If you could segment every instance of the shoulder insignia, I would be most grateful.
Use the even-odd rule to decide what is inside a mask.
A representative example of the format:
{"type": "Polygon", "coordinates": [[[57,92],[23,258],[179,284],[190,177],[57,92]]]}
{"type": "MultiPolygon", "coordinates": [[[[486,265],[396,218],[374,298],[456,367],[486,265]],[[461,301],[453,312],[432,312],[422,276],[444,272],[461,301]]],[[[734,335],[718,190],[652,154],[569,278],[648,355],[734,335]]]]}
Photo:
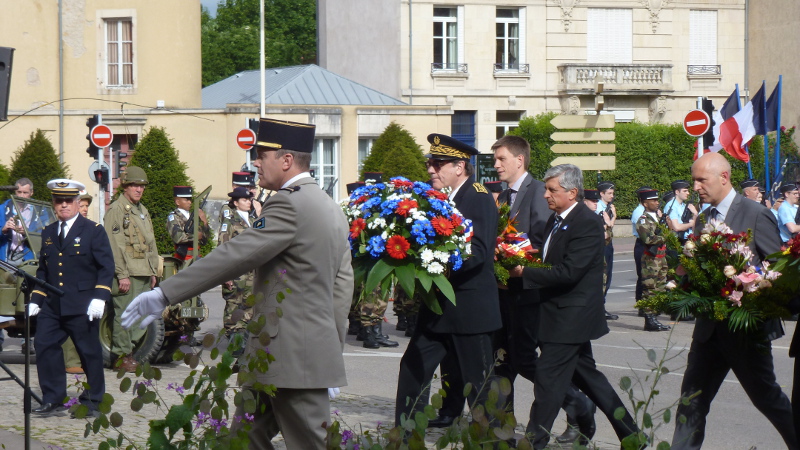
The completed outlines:
{"type": "Polygon", "coordinates": [[[252,228],[259,229],[263,229],[265,226],[265,218],[263,217],[261,218],[260,218],[255,222],[253,223],[252,228]]]}
{"type": "Polygon", "coordinates": [[[290,186],[285,188],[279,189],[282,191],[287,191],[290,193],[292,193],[300,190],[301,188],[301,186],[290,186]]]}
{"type": "Polygon", "coordinates": [[[98,226],[102,226],[98,223],[95,223],[96,228],[98,226]]]}
{"type": "Polygon", "coordinates": [[[50,237],[49,237],[45,240],[44,245],[44,246],[48,246],[53,244],[53,243],[50,237]]]}
{"type": "Polygon", "coordinates": [[[488,191],[483,184],[479,183],[475,182],[477,183],[473,183],[473,186],[476,191],[480,193],[483,193],[488,194],[488,191]]]}
{"type": "Polygon", "coordinates": [[[120,228],[118,224],[115,223],[113,227],[112,228],[112,232],[115,233],[115,234],[120,232],[120,228]]]}
{"type": "Polygon", "coordinates": [[[172,213],[171,212],[168,216],[168,221],[170,221],[170,222],[174,220],[175,219],[175,215],[172,213]]]}
{"type": "Polygon", "coordinates": [[[131,208],[131,205],[125,205],[125,208],[127,212],[130,212],[131,208]]]}
{"type": "Polygon", "coordinates": [[[220,229],[220,233],[225,232],[226,232],[228,228],[228,224],[227,223],[223,223],[220,229]]]}
{"type": "Polygon", "coordinates": [[[226,209],[224,210],[223,211],[223,217],[227,219],[231,217],[231,211],[230,209],[226,209]]]}

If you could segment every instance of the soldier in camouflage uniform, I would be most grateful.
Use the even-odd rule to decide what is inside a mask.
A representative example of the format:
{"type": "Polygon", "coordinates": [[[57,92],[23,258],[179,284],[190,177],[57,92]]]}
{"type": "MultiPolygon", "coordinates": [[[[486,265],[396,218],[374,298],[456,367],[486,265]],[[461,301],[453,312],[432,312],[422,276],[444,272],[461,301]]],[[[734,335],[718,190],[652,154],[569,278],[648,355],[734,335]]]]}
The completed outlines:
{"type": "Polygon", "coordinates": [[[413,298],[408,296],[402,288],[396,288],[393,303],[393,311],[398,317],[398,323],[397,330],[405,332],[405,337],[411,337],[416,327],[417,318],[422,301],[419,295],[415,295],[413,298]]]}
{"type": "MultiPolygon", "coordinates": [[[[188,228],[187,224],[191,214],[193,192],[191,186],[174,186],[173,191],[176,208],[167,216],[167,228],[175,247],[174,257],[184,262],[192,260],[192,240],[193,230],[188,228]]],[[[200,246],[204,245],[207,241],[210,231],[207,218],[203,210],[199,208],[198,213],[200,220],[198,237],[200,246]]]]}
{"type": "MultiPolygon", "coordinates": [[[[238,187],[244,187],[249,189],[252,183],[254,183],[254,177],[252,172],[232,172],[232,192],[238,187]]],[[[236,209],[231,207],[229,202],[221,207],[219,215],[219,223],[222,224],[226,218],[228,218],[232,216],[236,209]]],[[[253,219],[257,219],[256,215],[253,219]]]]}
{"type": "MultiPolygon", "coordinates": [[[[636,222],[637,231],[640,239],[644,245],[644,252],[642,258],[642,273],[643,299],[658,291],[663,290],[667,280],[666,240],[659,226],[659,221],[662,214],[659,210],[659,195],[657,190],[646,190],[639,192],[639,199],[646,210],[636,222]]],[[[663,331],[670,330],[669,326],[661,324],[657,319],[656,314],[652,311],[645,310],[645,316],[644,331],[663,331]]]]}
{"type": "Polygon", "coordinates": [[[109,237],[115,261],[115,277],[112,289],[112,301],[114,308],[111,353],[119,356],[118,363],[114,365],[128,372],[134,372],[138,364],[133,357],[133,343],[139,341],[143,336],[145,331],[135,326],[126,331],[121,324],[121,316],[125,309],[138,294],[151,290],[155,285],[159,259],[151,218],[148,210],[140,201],[148,180],[144,170],[135,166],[129,166],[121,179],[123,192],[109,207],[104,217],[104,227],[109,237]]]}
{"type": "MultiPolygon", "coordinates": [[[[251,296],[253,288],[254,272],[249,272],[237,278],[224,283],[222,287],[222,294],[226,303],[224,312],[223,323],[227,335],[239,331],[244,330],[253,313],[253,305],[247,305],[247,299],[251,296]]],[[[231,212],[222,222],[220,228],[218,245],[220,246],[239,235],[243,231],[252,226],[252,221],[250,214],[252,195],[248,188],[239,186],[229,193],[230,200],[227,206],[231,212]]]]}

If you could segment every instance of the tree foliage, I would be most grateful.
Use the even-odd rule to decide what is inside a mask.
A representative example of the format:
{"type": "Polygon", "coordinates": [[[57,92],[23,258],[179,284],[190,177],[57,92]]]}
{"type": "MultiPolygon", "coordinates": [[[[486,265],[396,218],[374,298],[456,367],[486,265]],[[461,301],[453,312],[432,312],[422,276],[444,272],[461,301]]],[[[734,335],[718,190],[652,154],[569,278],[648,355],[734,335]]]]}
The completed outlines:
{"type": "Polygon", "coordinates": [[[9,177],[9,184],[13,183],[20,178],[29,178],[33,183],[34,192],[32,198],[49,202],[51,198],[50,193],[46,186],[48,181],[57,178],[69,178],[68,167],[61,164],[53,146],[42,130],[37,129],[23,145],[16,151],[12,161],[9,177]]]}
{"type": "MultiPolygon", "coordinates": [[[[258,69],[260,48],[259,41],[259,0],[221,0],[215,17],[211,17],[207,10],[203,9],[201,18],[202,72],[203,86],[207,86],[242,71],[258,69]]],[[[278,67],[314,63],[316,59],[316,2],[312,0],[265,0],[265,29],[266,41],[265,45],[266,67],[278,67]]]]}
{"type": "MultiPolygon", "coordinates": [[[[612,181],[616,187],[615,203],[620,217],[629,217],[632,211],[638,203],[635,192],[638,187],[647,185],[662,192],[669,191],[671,182],[680,179],[690,181],[696,138],[687,135],[680,124],[646,124],[633,122],[631,123],[617,123],[614,130],[616,134],[616,170],[602,172],[599,177],[597,171],[584,171],[585,188],[595,188],[599,180],[612,181]]],[[[521,120],[519,127],[508,133],[525,138],[530,143],[532,150],[529,170],[535,178],[542,179],[546,171],[556,156],[550,149],[555,142],[549,136],[557,130],[549,123],[557,114],[552,111],[521,120]]],[[[732,183],[737,187],[739,182],[749,177],[746,164],[723,153],[732,164],[732,183]]],[[[751,152],[751,165],[755,177],[763,176],[763,150],[751,152]]]]}
{"type": "MultiPolygon", "coordinates": [[[[11,185],[12,181],[10,179],[10,171],[6,165],[0,164],[0,186],[4,186],[11,185]]],[[[0,191],[0,202],[4,202],[9,198],[10,194],[8,191],[0,191]]]]}
{"type": "Polygon", "coordinates": [[[382,172],[384,181],[396,176],[402,176],[414,181],[427,181],[429,177],[425,164],[425,160],[420,147],[412,135],[399,124],[392,122],[374,142],[370,155],[365,159],[360,177],[363,181],[363,172],[382,172]]]}
{"type": "MultiPolygon", "coordinates": [[[[129,165],[141,167],[148,176],[148,182],[141,201],[149,211],[151,216],[159,253],[164,254],[173,254],[174,246],[170,236],[167,231],[166,224],[168,214],[175,209],[173,186],[193,186],[192,182],[186,174],[187,165],[179,159],[179,154],[165,130],[158,127],[151,127],[136,145],[129,165]]],[[[203,247],[204,252],[211,249],[203,247]]],[[[118,194],[122,191],[120,187],[118,194]]]]}

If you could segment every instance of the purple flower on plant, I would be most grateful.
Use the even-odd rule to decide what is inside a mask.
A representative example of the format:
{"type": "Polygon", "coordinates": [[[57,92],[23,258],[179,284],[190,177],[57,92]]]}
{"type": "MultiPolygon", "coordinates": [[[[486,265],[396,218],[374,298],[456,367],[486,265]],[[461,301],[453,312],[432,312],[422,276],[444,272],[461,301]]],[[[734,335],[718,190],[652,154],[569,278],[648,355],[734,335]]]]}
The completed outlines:
{"type": "Polygon", "coordinates": [[[197,415],[197,419],[195,421],[195,425],[196,423],[195,429],[198,428],[206,422],[210,416],[209,414],[203,412],[199,412],[197,415]]]}
{"type": "Polygon", "coordinates": [[[79,403],[79,402],[78,398],[73,397],[65,403],[64,402],[64,406],[65,408],[69,408],[79,403]]]}
{"type": "Polygon", "coordinates": [[[342,433],[342,445],[346,445],[349,440],[353,438],[354,434],[351,430],[344,430],[342,433]]]}
{"type": "Polygon", "coordinates": [[[188,343],[188,336],[186,335],[182,335],[181,337],[180,335],[179,341],[183,343],[188,343]]]}
{"type": "Polygon", "coordinates": [[[253,414],[245,413],[244,418],[245,421],[250,422],[254,422],[254,416],[253,414]]]}
{"type": "Polygon", "coordinates": [[[175,388],[175,391],[179,394],[184,394],[185,390],[185,388],[183,386],[179,386],[175,388]]]}
{"type": "Polygon", "coordinates": [[[216,419],[210,419],[209,421],[209,425],[213,428],[215,428],[215,430],[218,434],[220,432],[222,428],[227,426],[227,420],[223,418],[218,420],[216,419]]]}

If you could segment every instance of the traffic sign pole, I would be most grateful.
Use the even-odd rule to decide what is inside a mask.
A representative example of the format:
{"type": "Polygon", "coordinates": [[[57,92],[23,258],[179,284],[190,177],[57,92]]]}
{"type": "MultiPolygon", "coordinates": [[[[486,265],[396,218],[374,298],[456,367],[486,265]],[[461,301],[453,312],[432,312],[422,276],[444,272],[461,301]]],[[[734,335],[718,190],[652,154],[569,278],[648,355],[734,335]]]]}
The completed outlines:
{"type": "MultiPolygon", "coordinates": [[[[703,153],[704,142],[703,141],[703,135],[702,135],[698,137],[697,144],[697,158],[699,158],[703,153]]],[[[699,96],[697,98],[697,108],[698,110],[702,110],[702,101],[703,97],[699,96]]]]}

